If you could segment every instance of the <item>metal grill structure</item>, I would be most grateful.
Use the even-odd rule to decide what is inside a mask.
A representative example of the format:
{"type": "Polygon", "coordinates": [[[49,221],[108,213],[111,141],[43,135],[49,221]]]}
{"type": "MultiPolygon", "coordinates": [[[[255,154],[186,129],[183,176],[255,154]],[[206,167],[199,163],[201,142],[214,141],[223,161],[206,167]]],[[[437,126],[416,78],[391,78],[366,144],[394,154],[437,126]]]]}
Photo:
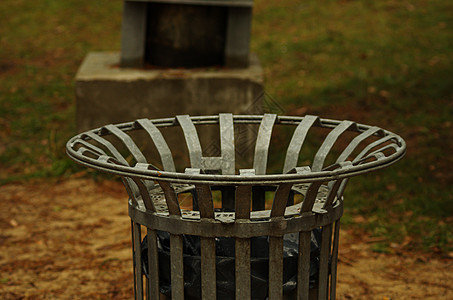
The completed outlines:
{"type": "Polygon", "coordinates": [[[251,299],[250,238],[267,236],[269,243],[269,266],[268,299],[335,299],[340,218],[343,212],[343,193],[349,178],[388,166],[402,158],[405,152],[405,142],[401,137],[383,129],[353,122],[324,119],[314,116],[292,117],[269,114],[255,116],[249,115],[220,114],[215,116],[191,117],[187,115],[155,120],[143,119],[117,125],[109,125],[82,133],[67,142],[67,153],[71,158],[82,165],[121,176],[129,195],[129,209],[132,225],[135,295],[135,299],[160,299],[159,281],[158,230],[170,233],[171,285],[171,299],[184,299],[184,284],[183,235],[200,236],[201,252],[201,299],[216,299],[216,238],[225,237],[234,238],[235,250],[235,295],[231,295],[232,299],[251,299]],[[288,233],[298,234],[297,285],[292,294],[283,296],[283,238],[288,233]],[[257,128],[253,161],[248,168],[238,169],[235,159],[235,128],[252,125],[257,128]],[[179,127],[185,138],[177,147],[187,147],[190,165],[177,167],[172,153],[160,129],[165,127],[179,127]],[[220,156],[204,157],[197,129],[206,124],[218,126],[220,135],[220,156]],[[310,235],[315,228],[322,231],[319,259],[319,271],[316,288],[309,288],[310,253],[310,235]],[[286,156],[279,174],[267,173],[267,162],[273,140],[280,144],[279,151],[286,146],[286,156]],[[145,277],[142,267],[142,225],[147,229],[147,254],[149,279],[145,277]],[[271,135],[276,126],[292,127],[292,138],[283,142],[271,135]],[[314,135],[318,140],[304,147],[312,149],[305,155],[301,150],[310,133],[317,130],[324,132],[324,136],[314,135]],[[142,150],[145,144],[155,145],[157,157],[147,157],[142,150]],[[183,206],[180,201],[184,194],[192,198],[192,207],[183,206]],[[146,133],[146,138],[133,138],[136,131],[146,133]],[[216,190],[221,192],[221,197],[212,196],[216,190]],[[220,212],[215,206],[223,208],[220,212]]]}

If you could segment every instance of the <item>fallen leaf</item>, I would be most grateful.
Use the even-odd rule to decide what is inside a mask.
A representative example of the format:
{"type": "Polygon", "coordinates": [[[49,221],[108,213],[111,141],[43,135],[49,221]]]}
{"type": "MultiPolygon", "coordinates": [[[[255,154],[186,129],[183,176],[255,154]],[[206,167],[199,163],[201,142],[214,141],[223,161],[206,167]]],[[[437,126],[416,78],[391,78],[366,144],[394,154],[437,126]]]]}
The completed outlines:
{"type": "Polygon", "coordinates": [[[10,222],[9,222],[12,227],[17,227],[18,226],[18,222],[14,219],[11,219],[10,222]]]}

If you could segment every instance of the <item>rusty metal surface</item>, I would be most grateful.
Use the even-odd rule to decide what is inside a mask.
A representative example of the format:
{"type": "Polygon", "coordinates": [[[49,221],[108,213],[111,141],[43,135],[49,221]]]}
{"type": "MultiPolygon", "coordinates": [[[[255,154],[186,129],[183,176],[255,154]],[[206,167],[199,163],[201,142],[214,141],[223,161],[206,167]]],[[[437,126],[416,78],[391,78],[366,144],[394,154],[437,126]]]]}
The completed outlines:
{"type": "Polygon", "coordinates": [[[159,269],[157,231],[170,232],[171,264],[171,298],[184,299],[184,282],[183,235],[198,235],[201,240],[201,299],[216,299],[216,238],[235,238],[235,299],[249,299],[251,295],[250,238],[262,236],[269,236],[269,299],[283,299],[283,237],[290,232],[299,235],[297,287],[292,296],[298,299],[335,299],[336,289],[339,222],[343,212],[343,193],[349,178],[388,166],[402,158],[405,152],[405,142],[400,136],[383,129],[353,122],[324,119],[315,116],[291,117],[273,115],[247,116],[222,114],[215,116],[192,117],[187,115],[155,120],[142,119],[132,122],[105,126],[82,133],[67,141],[67,153],[71,158],[82,165],[121,176],[129,195],[129,213],[132,223],[135,298],[157,299],[159,292],[159,269]],[[235,127],[251,125],[258,128],[257,140],[251,141],[255,154],[249,170],[236,166],[237,149],[235,139],[235,127]],[[286,156],[279,174],[268,174],[268,157],[272,155],[272,133],[276,126],[289,126],[294,129],[292,138],[287,143],[286,156]],[[176,149],[166,144],[163,127],[180,128],[188,153],[189,166],[180,172],[173,153],[176,149]],[[312,230],[323,228],[317,288],[309,289],[310,255],[310,238],[312,230]],[[207,124],[219,126],[220,156],[205,155],[198,134],[198,127],[207,124]],[[299,159],[305,142],[315,130],[324,130],[324,137],[317,142],[318,147],[309,158],[299,159]],[[144,286],[141,265],[142,255],[147,255],[150,263],[147,272],[152,275],[144,286]],[[148,229],[148,252],[142,253],[140,225],[148,229]],[[147,137],[156,150],[157,156],[153,157],[142,151],[145,142],[143,136],[147,137]],[[220,211],[213,208],[218,199],[213,196],[215,191],[221,191],[220,211]],[[191,208],[181,204],[182,196],[191,198],[191,208]],[[137,140],[137,132],[146,133],[137,140]],[[298,164],[301,160],[311,165],[298,164]]]}

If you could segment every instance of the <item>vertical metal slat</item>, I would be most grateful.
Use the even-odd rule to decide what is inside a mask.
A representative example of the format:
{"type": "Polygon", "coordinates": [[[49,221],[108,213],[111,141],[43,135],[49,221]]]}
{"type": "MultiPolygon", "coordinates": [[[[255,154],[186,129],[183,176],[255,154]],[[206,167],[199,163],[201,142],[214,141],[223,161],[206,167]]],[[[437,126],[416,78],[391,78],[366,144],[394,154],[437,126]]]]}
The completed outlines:
{"type": "MultiPolygon", "coordinates": [[[[202,292],[202,299],[205,300],[216,299],[216,263],[215,242],[215,238],[208,238],[200,237],[201,245],[201,270],[202,292]]],[[[213,220],[215,216],[211,191],[209,185],[197,185],[195,186],[198,197],[198,203],[200,212],[201,222],[205,219],[209,220],[213,220]]]]}
{"type": "MultiPolygon", "coordinates": [[[[250,239],[236,238],[235,241],[235,281],[236,299],[251,299],[251,276],[250,239]]],[[[243,220],[248,221],[250,217],[251,200],[252,186],[239,186],[236,188],[235,211],[236,222],[243,220]]]]}
{"type": "Polygon", "coordinates": [[[215,242],[215,238],[208,238],[200,237],[201,247],[201,271],[202,293],[202,300],[209,300],[216,299],[216,261],[215,242]]]}
{"type": "Polygon", "coordinates": [[[136,274],[136,298],[139,299],[143,299],[143,277],[142,266],[141,261],[142,263],[141,252],[141,226],[139,223],[135,223],[133,229],[134,227],[133,233],[134,231],[134,250],[135,260],[134,262],[136,274]]]}
{"type": "Polygon", "coordinates": [[[194,186],[198,197],[198,202],[200,213],[201,218],[214,219],[215,215],[214,214],[214,209],[211,190],[209,185],[202,184],[198,184],[194,186]]]}
{"type": "Polygon", "coordinates": [[[329,274],[328,270],[331,242],[332,224],[330,224],[322,227],[322,236],[320,254],[319,278],[318,286],[319,288],[318,300],[326,300],[328,295],[329,274]]]}
{"type": "Polygon", "coordinates": [[[183,263],[183,240],[181,235],[170,234],[170,243],[171,277],[171,282],[172,300],[184,300],[184,276],[183,272],[184,268],[183,263]]]}
{"type": "Polygon", "coordinates": [[[301,212],[311,212],[316,199],[317,194],[319,189],[322,184],[322,182],[313,182],[309,187],[304,198],[301,209],[301,212]]]}
{"type": "Polygon", "coordinates": [[[165,171],[174,172],[176,171],[175,165],[173,159],[171,151],[162,134],[158,128],[148,119],[140,119],[136,121],[149,135],[153,142],[161,158],[162,164],[165,171]]]}
{"type": "Polygon", "coordinates": [[[310,258],[311,232],[309,231],[307,232],[299,232],[299,244],[298,263],[297,286],[297,295],[296,299],[301,300],[309,300],[309,288],[310,266],[310,258]]]}
{"type": "Polygon", "coordinates": [[[220,139],[220,144],[222,160],[222,174],[227,175],[225,174],[231,175],[235,174],[235,159],[234,136],[234,127],[233,118],[232,114],[219,114],[220,139]]]}
{"type": "Polygon", "coordinates": [[[282,299],[283,295],[283,238],[279,237],[269,236],[269,300],[278,300],[282,299]]]}
{"type": "Polygon", "coordinates": [[[275,217],[279,217],[284,215],[285,211],[288,201],[289,195],[291,191],[292,183],[283,183],[278,186],[278,187],[275,193],[272,206],[271,214],[271,218],[275,217]]]}
{"type": "Polygon", "coordinates": [[[343,179],[337,179],[332,185],[332,182],[329,183],[329,193],[327,197],[326,201],[323,207],[324,209],[328,207],[332,206],[333,202],[338,195],[338,191],[343,181],[343,179]]]}
{"type": "Polygon", "coordinates": [[[330,294],[330,299],[336,299],[336,290],[337,268],[338,256],[339,238],[340,224],[340,220],[335,221],[335,228],[334,232],[333,245],[331,263],[331,273],[330,294]]]}
{"type": "MultiPolygon", "coordinates": [[[[127,161],[121,154],[109,141],[98,135],[92,132],[85,132],[86,136],[99,143],[105,147],[120,163],[126,166],[129,166],[129,163],[127,161]]],[[[131,196],[135,197],[139,195],[139,191],[138,188],[131,178],[125,177],[124,178],[126,183],[132,193],[131,196]]]]}
{"type": "Polygon", "coordinates": [[[153,212],[155,211],[155,207],[153,202],[150,197],[147,187],[146,188],[145,183],[142,179],[135,177],[131,177],[131,178],[137,186],[139,190],[141,197],[142,195],[142,200],[145,205],[146,209],[153,212]]]}
{"type": "MultiPolygon", "coordinates": [[[[283,237],[278,237],[270,236],[269,239],[269,300],[276,299],[282,299],[283,295],[283,237]]],[[[291,183],[283,183],[278,186],[273,200],[273,204],[270,216],[271,218],[283,218],[291,189],[292,185],[291,183]]]]}
{"type": "Polygon", "coordinates": [[[284,165],[284,173],[286,173],[297,166],[297,162],[299,157],[299,154],[305,139],[309,130],[318,119],[319,121],[319,117],[314,116],[310,115],[306,115],[303,119],[299,124],[293,134],[292,138],[288,147],[284,165]]]}
{"type": "Polygon", "coordinates": [[[122,141],[122,142],[127,148],[133,156],[138,163],[146,163],[147,161],[145,157],[138,147],[132,139],[131,137],[121,130],[115,126],[113,125],[107,125],[103,128],[106,128],[108,130],[115,136],[122,141]]]}
{"type": "Polygon", "coordinates": [[[236,220],[245,219],[249,219],[250,215],[250,213],[252,186],[239,186],[236,188],[235,203],[235,214],[236,220]]]}
{"type": "Polygon", "coordinates": [[[189,116],[190,115],[180,115],[176,117],[183,131],[186,142],[188,148],[191,165],[192,168],[202,168],[202,151],[201,146],[197,132],[195,126],[189,116]]]}
{"type": "Polygon", "coordinates": [[[312,167],[312,171],[316,172],[317,171],[321,171],[325,160],[328,154],[339,137],[343,133],[347,130],[352,126],[355,126],[355,123],[351,121],[342,121],[339,125],[334,128],[328,135],[316,153],[312,167]]]}
{"type": "Polygon", "coordinates": [[[170,214],[170,215],[174,215],[181,216],[181,213],[178,200],[177,195],[174,189],[169,182],[159,181],[159,184],[164,192],[168,210],[170,214]]]}
{"type": "Polygon", "coordinates": [[[148,273],[149,277],[148,284],[148,291],[149,299],[159,299],[159,273],[158,252],[157,239],[157,235],[156,230],[147,229],[148,262],[148,273]]]}
{"type": "Polygon", "coordinates": [[[250,253],[250,239],[236,238],[235,243],[235,267],[236,299],[251,299],[251,280],[250,253]]]}
{"type": "Polygon", "coordinates": [[[265,114],[260,125],[256,142],[253,168],[255,169],[257,175],[262,175],[266,174],[268,154],[271,137],[273,127],[276,120],[276,114],[265,114]]]}
{"type": "Polygon", "coordinates": [[[132,249],[133,270],[134,288],[134,299],[137,300],[137,282],[136,267],[135,248],[135,228],[134,230],[135,224],[131,218],[131,237],[132,241],[131,245],[132,249]]]}

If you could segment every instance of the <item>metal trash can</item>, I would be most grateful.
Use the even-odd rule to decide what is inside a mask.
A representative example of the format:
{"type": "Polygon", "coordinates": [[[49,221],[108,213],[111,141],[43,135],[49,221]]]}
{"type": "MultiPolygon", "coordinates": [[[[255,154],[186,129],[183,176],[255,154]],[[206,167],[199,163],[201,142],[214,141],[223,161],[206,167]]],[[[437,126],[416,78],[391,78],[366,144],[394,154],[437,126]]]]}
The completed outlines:
{"type": "Polygon", "coordinates": [[[131,218],[135,299],[222,299],[335,299],[340,218],[343,212],[343,193],[349,178],[388,166],[402,158],[405,152],[405,142],[401,137],[386,130],[349,121],[336,121],[309,115],[302,117],[278,116],[274,114],[256,115],[219,114],[214,116],[191,117],[187,115],[155,120],[143,119],[116,125],[109,125],[79,134],[67,142],[67,153],[71,158],[82,165],[121,176],[129,195],[129,214],[131,218]],[[250,144],[255,147],[253,159],[243,168],[238,167],[235,134],[243,126],[257,129],[250,144]],[[216,126],[219,133],[219,156],[204,156],[198,132],[205,125],[216,126]],[[170,148],[165,140],[166,127],[180,129],[185,140],[170,148]],[[282,157],[281,173],[268,173],[267,160],[274,155],[282,157]],[[188,164],[176,163],[173,154],[183,149],[187,148],[188,164]],[[278,127],[293,135],[286,141],[272,133],[278,127]],[[157,155],[146,154],[150,144],[157,155]],[[285,149],[287,153],[272,154],[273,149],[280,152],[285,149]],[[142,236],[143,225],[146,229],[146,238],[142,236]]]}

